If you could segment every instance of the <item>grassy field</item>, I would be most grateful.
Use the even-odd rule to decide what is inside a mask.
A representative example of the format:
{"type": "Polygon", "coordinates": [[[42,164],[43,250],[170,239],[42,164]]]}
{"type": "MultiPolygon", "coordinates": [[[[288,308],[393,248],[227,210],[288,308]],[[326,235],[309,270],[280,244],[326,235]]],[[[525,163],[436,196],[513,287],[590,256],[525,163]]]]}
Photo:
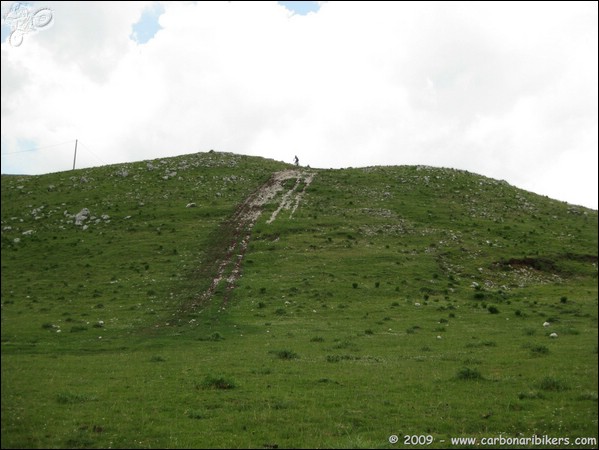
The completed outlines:
{"type": "MultiPolygon", "coordinates": [[[[474,446],[451,444],[452,437],[526,438],[534,435],[555,438],[595,438],[572,448],[597,448],[597,406],[598,378],[597,211],[535,195],[499,181],[458,170],[413,166],[328,170],[302,169],[302,177],[283,179],[281,189],[261,207],[261,215],[240,225],[240,211],[254,211],[245,200],[260,198],[260,186],[272,185],[272,173],[295,168],[272,160],[213,152],[37,176],[2,176],[2,448],[462,448],[474,446]],[[77,226],[75,214],[88,207],[91,216],[77,226]]],[[[493,448],[544,448],[548,445],[493,445],[493,448]]]]}

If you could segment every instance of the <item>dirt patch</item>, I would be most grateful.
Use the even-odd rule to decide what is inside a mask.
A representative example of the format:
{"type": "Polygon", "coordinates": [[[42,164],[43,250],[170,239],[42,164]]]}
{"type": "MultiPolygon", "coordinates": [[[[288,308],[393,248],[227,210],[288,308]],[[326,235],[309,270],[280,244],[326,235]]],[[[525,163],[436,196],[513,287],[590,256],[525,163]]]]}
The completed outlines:
{"type": "Polygon", "coordinates": [[[266,223],[272,223],[283,209],[291,209],[290,218],[299,206],[306,189],[312,181],[315,175],[314,173],[301,170],[284,170],[276,173],[264,184],[239,205],[231,218],[221,226],[217,240],[217,247],[213,249],[208,259],[211,263],[199,271],[212,279],[209,287],[194,301],[192,308],[196,308],[212,298],[222,281],[225,280],[225,291],[223,299],[223,307],[226,306],[229,296],[241,274],[242,262],[248,247],[251,236],[251,230],[263,212],[263,207],[274,200],[282,190],[283,191],[278,206],[266,223]],[[289,180],[295,180],[294,185],[286,190],[285,183],[289,180]]]}
{"type": "Polygon", "coordinates": [[[295,178],[295,183],[292,188],[288,189],[283,195],[278,207],[272,214],[267,223],[272,223],[277,217],[280,212],[284,209],[288,210],[291,209],[290,218],[292,217],[298,207],[305,192],[305,191],[312,181],[315,173],[309,173],[290,170],[291,171],[286,171],[286,178],[281,179],[279,185],[283,190],[283,181],[295,178]],[[300,188],[303,181],[303,188],[300,188]]]}
{"type": "Polygon", "coordinates": [[[565,253],[567,254],[556,255],[552,257],[547,256],[541,257],[512,258],[508,260],[503,260],[496,263],[497,266],[503,269],[511,269],[526,268],[533,269],[540,272],[553,273],[562,273],[564,268],[560,267],[560,262],[569,261],[573,261],[585,263],[588,262],[596,264],[597,262],[597,255],[565,253]]]}
{"type": "Polygon", "coordinates": [[[508,260],[500,262],[499,264],[504,267],[508,268],[512,268],[529,267],[539,271],[550,272],[556,272],[557,268],[556,263],[552,259],[546,258],[512,258],[508,260]]]}

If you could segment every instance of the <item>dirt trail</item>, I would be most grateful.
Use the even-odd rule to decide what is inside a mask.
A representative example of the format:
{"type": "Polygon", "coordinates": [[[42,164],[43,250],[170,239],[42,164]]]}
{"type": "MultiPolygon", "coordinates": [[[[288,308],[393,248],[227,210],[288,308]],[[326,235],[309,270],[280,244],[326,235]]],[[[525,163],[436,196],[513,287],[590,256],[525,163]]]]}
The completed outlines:
{"type": "Polygon", "coordinates": [[[300,204],[306,189],[313,180],[315,173],[297,169],[275,172],[270,179],[241,203],[228,223],[230,237],[228,245],[217,258],[216,264],[211,267],[216,267],[216,273],[213,272],[211,283],[207,290],[202,293],[193,305],[195,307],[199,306],[212,297],[222,280],[226,279],[226,292],[224,296],[223,306],[226,305],[230,291],[235,288],[235,283],[241,275],[241,265],[251,237],[251,230],[261,215],[264,205],[274,200],[281,191],[285,191],[280,198],[278,206],[267,221],[268,225],[276,219],[282,210],[291,210],[289,218],[293,216],[300,204]],[[296,180],[292,187],[286,190],[285,182],[292,179],[296,180]]]}

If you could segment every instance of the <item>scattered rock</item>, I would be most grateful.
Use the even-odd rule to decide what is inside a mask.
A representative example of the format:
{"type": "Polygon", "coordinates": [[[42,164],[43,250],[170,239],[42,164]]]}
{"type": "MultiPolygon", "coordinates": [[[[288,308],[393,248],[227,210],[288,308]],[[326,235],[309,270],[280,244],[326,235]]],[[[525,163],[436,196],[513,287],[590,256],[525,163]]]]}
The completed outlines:
{"type": "Polygon", "coordinates": [[[90,213],[89,209],[85,208],[83,208],[75,217],[75,225],[81,226],[82,225],[84,221],[88,219],[91,213],[90,213]]]}

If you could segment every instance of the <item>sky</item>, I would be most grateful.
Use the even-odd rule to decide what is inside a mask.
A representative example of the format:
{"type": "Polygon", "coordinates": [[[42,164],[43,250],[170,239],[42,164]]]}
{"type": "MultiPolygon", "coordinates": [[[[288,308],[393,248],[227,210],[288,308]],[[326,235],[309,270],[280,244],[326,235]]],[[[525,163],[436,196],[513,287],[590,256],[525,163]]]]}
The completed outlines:
{"type": "Polygon", "coordinates": [[[562,201],[597,209],[598,183],[598,2],[583,2],[65,2],[2,2],[1,85],[1,168],[3,174],[40,174],[73,169],[75,139],[78,143],[76,168],[145,160],[213,150],[265,157],[292,163],[297,154],[300,164],[318,168],[360,167],[378,165],[426,165],[461,169],[508,182],[515,186],[562,201]]]}

